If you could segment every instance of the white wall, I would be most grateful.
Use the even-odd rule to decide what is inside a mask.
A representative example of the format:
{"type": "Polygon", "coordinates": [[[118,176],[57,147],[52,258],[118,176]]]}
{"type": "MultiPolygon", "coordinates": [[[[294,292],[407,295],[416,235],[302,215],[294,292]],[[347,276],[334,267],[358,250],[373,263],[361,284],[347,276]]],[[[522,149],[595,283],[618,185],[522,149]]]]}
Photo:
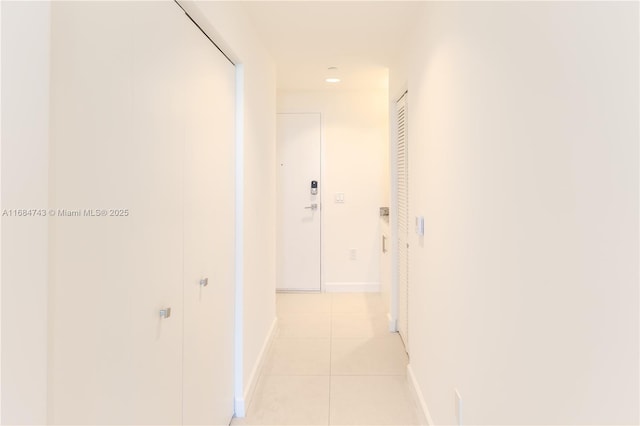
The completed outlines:
{"type": "Polygon", "coordinates": [[[199,2],[189,5],[190,11],[195,7],[207,21],[206,25],[217,33],[216,41],[221,40],[223,49],[231,54],[244,69],[244,127],[244,218],[243,222],[244,290],[243,320],[244,324],[243,387],[240,393],[246,395],[254,383],[257,364],[275,319],[275,107],[276,103],[275,82],[275,66],[252,27],[241,4],[230,2],[199,2]]]}
{"type": "Polygon", "coordinates": [[[410,215],[425,215],[425,239],[411,235],[410,284],[410,328],[411,366],[435,424],[455,424],[454,387],[462,394],[464,424],[639,424],[638,409],[638,295],[638,3],[508,3],[428,3],[414,41],[409,70],[410,215]]]}
{"type": "MultiPolygon", "coordinates": [[[[43,2],[2,2],[2,172],[1,209],[46,209],[48,200],[49,52],[50,6],[43,2]]],[[[4,217],[2,219],[2,331],[2,401],[2,416],[0,421],[4,424],[42,424],[46,423],[47,347],[47,280],[48,268],[47,217],[4,217]]]]}
{"type": "Polygon", "coordinates": [[[340,91],[321,91],[323,92],[278,91],[278,113],[317,112],[322,113],[323,173],[321,183],[322,203],[323,285],[328,289],[358,283],[378,285],[380,280],[380,259],[381,245],[379,207],[388,205],[388,122],[387,111],[388,95],[386,90],[340,91]],[[344,193],[344,204],[334,203],[334,195],[339,192],[344,193]],[[357,252],[356,260],[350,260],[350,248],[355,248],[357,252]]]}

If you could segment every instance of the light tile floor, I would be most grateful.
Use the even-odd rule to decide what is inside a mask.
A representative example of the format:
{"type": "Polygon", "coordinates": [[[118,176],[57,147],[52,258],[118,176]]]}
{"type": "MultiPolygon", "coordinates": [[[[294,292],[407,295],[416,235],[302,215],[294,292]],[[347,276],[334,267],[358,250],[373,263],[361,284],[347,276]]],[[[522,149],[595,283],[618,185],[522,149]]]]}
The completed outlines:
{"type": "Polygon", "coordinates": [[[251,403],[247,410],[247,418],[233,418],[231,425],[420,425],[418,410],[406,379],[407,358],[402,342],[397,334],[388,332],[386,313],[380,294],[375,293],[324,294],[277,294],[278,331],[266,360],[251,403]]]}

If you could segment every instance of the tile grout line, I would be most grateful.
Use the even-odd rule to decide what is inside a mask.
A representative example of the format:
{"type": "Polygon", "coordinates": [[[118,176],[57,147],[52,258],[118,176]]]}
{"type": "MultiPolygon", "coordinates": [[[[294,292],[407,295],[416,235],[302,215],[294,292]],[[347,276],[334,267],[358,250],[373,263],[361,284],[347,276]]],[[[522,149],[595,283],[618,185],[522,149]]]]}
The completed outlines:
{"type": "MultiPolygon", "coordinates": [[[[400,373],[382,374],[378,373],[372,374],[352,374],[340,374],[336,375],[332,368],[332,351],[334,339],[338,342],[342,340],[356,340],[365,339],[365,336],[357,337],[347,337],[342,339],[335,336],[333,325],[336,325],[336,317],[346,316],[350,317],[355,316],[362,316],[371,322],[379,315],[383,315],[383,313],[372,313],[368,308],[363,312],[355,312],[353,307],[349,308],[344,307],[341,303],[342,299],[336,301],[335,295],[330,295],[329,304],[329,350],[329,367],[328,372],[329,398],[327,408],[328,412],[327,425],[332,425],[334,420],[331,416],[333,391],[332,393],[332,383],[334,375],[338,378],[347,377],[366,377],[377,378],[392,377],[401,378],[406,376],[400,373]],[[348,310],[343,312],[344,308],[348,310]],[[336,309],[341,307],[343,309],[336,309]]],[[[295,337],[281,339],[284,340],[293,340],[318,339],[319,337],[295,337]]],[[[374,333],[374,335],[366,338],[368,340],[382,338],[374,333]]],[[[308,374],[300,376],[314,376],[321,377],[324,375],[308,374]]],[[[294,316],[304,314],[296,312],[294,316]]],[[[289,374],[282,374],[282,376],[289,376],[289,374]]],[[[339,326],[336,330],[342,330],[339,326]]],[[[337,326],[341,325],[339,320],[337,326]]],[[[281,376],[281,374],[277,374],[274,376],[281,376]]],[[[307,312],[308,316],[312,312],[307,312]]],[[[321,331],[318,327],[316,331],[321,331]]],[[[373,323],[370,327],[374,327],[373,323]]]]}

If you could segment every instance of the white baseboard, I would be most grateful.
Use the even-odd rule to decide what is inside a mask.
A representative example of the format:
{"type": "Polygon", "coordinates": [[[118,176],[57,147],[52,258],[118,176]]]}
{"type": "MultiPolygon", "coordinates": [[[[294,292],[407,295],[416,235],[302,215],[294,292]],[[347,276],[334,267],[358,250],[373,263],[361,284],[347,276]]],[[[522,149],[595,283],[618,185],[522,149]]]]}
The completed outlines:
{"type": "Polygon", "coordinates": [[[337,293],[360,292],[380,292],[381,287],[379,282],[326,282],[323,286],[323,291],[329,293],[337,293]]]}
{"type": "Polygon", "coordinates": [[[430,426],[434,426],[434,423],[429,412],[428,407],[413,371],[410,363],[407,367],[407,376],[413,396],[418,406],[423,417],[420,422],[430,426]]]}
{"type": "Polygon", "coordinates": [[[241,417],[239,418],[245,417],[245,402],[244,398],[245,397],[241,398],[236,397],[235,399],[234,397],[234,417],[241,417]]]}
{"type": "Polygon", "coordinates": [[[388,325],[390,333],[391,332],[396,332],[398,331],[397,326],[397,320],[392,318],[391,314],[389,313],[387,313],[388,325]]]}
{"type": "Polygon", "coordinates": [[[267,355],[275,337],[277,328],[277,318],[274,319],[262,347],[250,376],[249,381],[244,391],[242,399],[238,398],[235,399],[235,417],[245,417],[246,409],[250,404],[252,399],[267,355]]]}

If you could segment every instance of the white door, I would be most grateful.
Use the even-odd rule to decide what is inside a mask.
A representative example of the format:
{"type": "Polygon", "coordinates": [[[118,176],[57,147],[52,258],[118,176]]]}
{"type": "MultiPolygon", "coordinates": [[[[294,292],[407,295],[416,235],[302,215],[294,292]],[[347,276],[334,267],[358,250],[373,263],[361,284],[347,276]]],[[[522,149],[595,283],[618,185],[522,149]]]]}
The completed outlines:
{"type": "Polygon", "coordinates": [[[277,290],[321,291],[321,184],[320,178],[321,164],[321,117],[319,113],[307,114],[277,114],[277,196],[278,200],[277,225],[277,290]]]}
{"type": "Polygon", "coordinates": [[[51,207],[61,209],[107,209],[108,217],[73,216],[51,218],[49,316],[49,419],[51,424],[227,424],[232,413],[233,299],[233,153],[234,141],[233,68],[173,2],[56,2],[52,4],[51,141],[51,207]],[[163,319],[159,311],[171,307],[171,315],[163,319]],[[199,286],[200,278],[209,278],[208,286],[199,286]]]}
{"type": "Polygon", "coordinates": [[[183,146],[175,141],[185,133],[181,124],[168,117],[175,117],[180,97],[174,82],[177,63],[172,56],[180,47],[174,31],[179,15],[173,4],[156,2],[145,8],[131,2],[52,2],[52,124],[51,201],[56,209],[118,209],[122,214],[107,217],[75,216],[52,218],[50,241],[50,376],[49,380],[50,420],[52,424],[180,424],[181,418],[182,374],[182,245],[182,171],[183,146]],[[162,320],[158,311],[171,307],[173,315],[162,320]]]}
{"type": "Polygon", "coordinates": [[[183,383],[183,425],[228,425],[233,414],[234,274],[235,168],[234,108],[235,98],[235,68],[184,15],[182,23],[185,41],[181,54],[181,77],[185,84],[184,108],[186,117],[184,167],[184,289],[183,383]]]}
{"type": "Polygon", "coordinates": [[[405,93],[397,103],[397,144],[396,148],[397,194],[398,253],[397,271],[398,293],[398,331],[408,352],[409,347],[408,303],[409,284],[408,279],[408,228],[409,215],[408,194],[408,163],[407,106],[405,93]]]}

